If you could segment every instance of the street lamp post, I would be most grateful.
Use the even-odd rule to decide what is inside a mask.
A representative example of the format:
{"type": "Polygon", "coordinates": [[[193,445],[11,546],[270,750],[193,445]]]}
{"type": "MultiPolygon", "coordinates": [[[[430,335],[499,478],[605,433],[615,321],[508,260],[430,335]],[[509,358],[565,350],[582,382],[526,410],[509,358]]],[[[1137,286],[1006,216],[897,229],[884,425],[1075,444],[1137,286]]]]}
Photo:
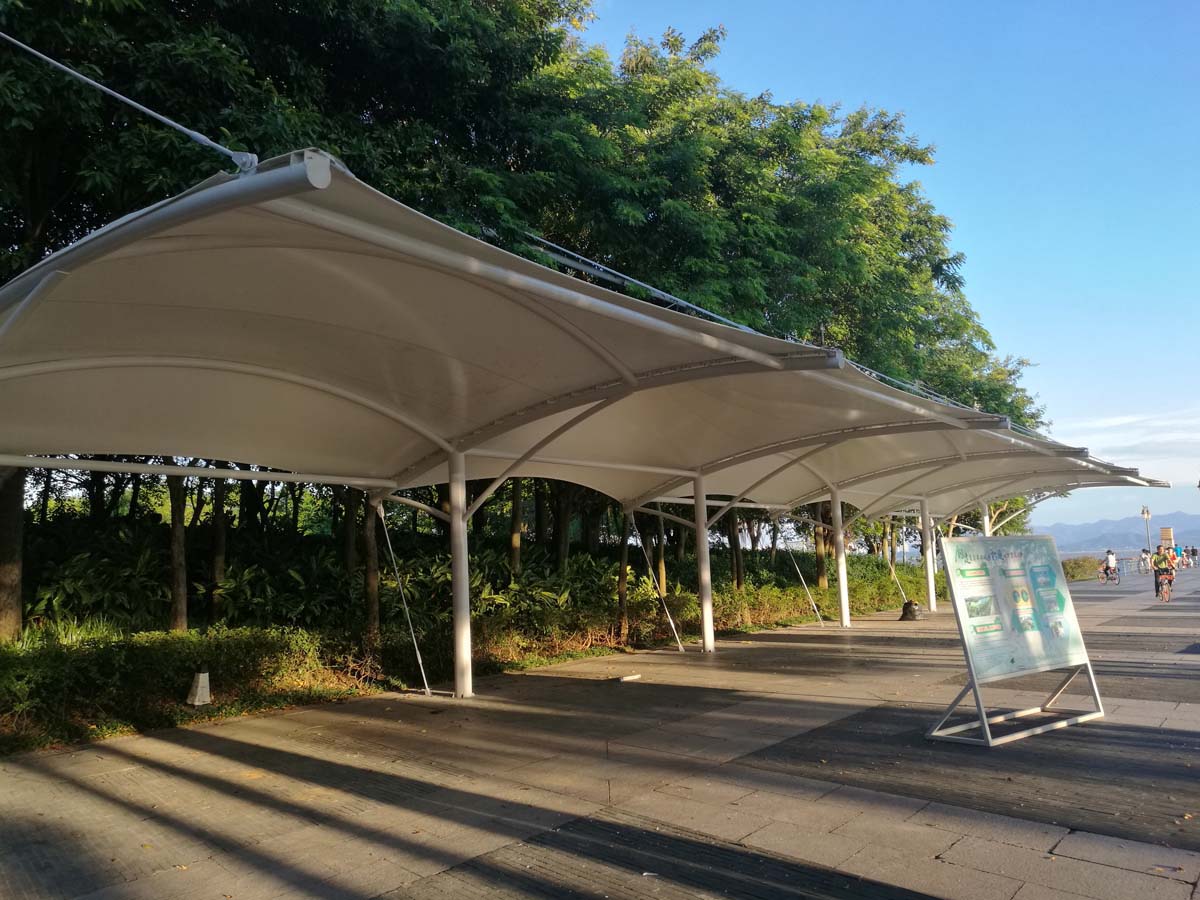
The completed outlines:
{"type": "Polygon", "coordinates": [[[1146,547],[1151,548],[1149,523],[1151,516],[1151,512],[1147,506],[1143,505],[1140,515],[1144,519],[1146,531],[1146,547]]]}

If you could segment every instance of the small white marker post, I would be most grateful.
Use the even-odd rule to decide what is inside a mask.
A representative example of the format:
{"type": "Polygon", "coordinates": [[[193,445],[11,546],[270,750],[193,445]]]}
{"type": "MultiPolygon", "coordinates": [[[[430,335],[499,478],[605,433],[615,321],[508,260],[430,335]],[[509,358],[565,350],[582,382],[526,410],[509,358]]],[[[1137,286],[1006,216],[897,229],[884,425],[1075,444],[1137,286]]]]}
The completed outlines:
{"type": "Polygon", "coordinates": [[[203,665],[194,676],[192,684],[187,697],[187,703],[196,707],[210,704],[211,700],[208,667],[203,665]]]}

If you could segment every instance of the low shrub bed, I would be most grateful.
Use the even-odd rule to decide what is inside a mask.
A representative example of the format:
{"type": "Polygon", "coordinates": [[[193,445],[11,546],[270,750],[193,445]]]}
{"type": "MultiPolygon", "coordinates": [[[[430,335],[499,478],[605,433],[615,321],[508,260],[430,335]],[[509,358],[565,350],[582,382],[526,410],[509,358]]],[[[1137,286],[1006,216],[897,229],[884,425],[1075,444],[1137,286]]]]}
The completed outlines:
{"type": "Polygon", "coordinates": [[[0,751],[23,749],[56,742],[84,740],[137,730],[177,725],[200,719],[239,714],[255,709],[348,696],[360,692],[365,686],[345,663],[347,642],[296,628],[211,628],[205,631],[121,633],[99,620],[77,626],[59,624],[30,628],[19,643],[0,646],[0,751]],[[207,665],[214,699],[212,705],[196,709],[184,703],[195,672],[207,665]]]}
{"type": "MultiPolygon", "coordinates": [[[[415,657],[401,613],[385,602],[386,621],[377,654],[366,657],[356,629],[216,625],[181,633],[147,631],[131,633],[99,618],[79,624],[49,620],[28,628],[19,643],[0,646],[0,753],[194,722],[281,706],[342,698],[420,683],[415,657]],[[194,674],[202,666],[208,667],[213,703],[197,710],[184,702],[194,674]]],[[[526,668],[578,656],[621,650],[616,619],[616,566],[588,560],[589,570],[567,572],[563,581],[576,587],[550,590],[549,581],[497,590],[481,579],[473,585],[473,632],[478,672],[526,668]]],[[[743,631],[814,620],[804,588],[767,569],[752,569],[741,591],[719,578],[713,595],[716,626],[719,631],[743,631]]],[[[410,593],[424,662],[431,681],[447,680],[452,672],[449,614],[430,595],[410,593]]],[[[629,645],[647,648],[673,639],[651,578],[630,577],[628,591],[629,645]]],[[[884,562],[872,557],[850,557],[852,613],[860,615],[901,606],[901,596],[884,562]]],[[[685,638],[699,635],[699,605],[695,593],[673,583],[665,602],[685,638]]],[[[896,572],[909,598],[924,600],[923,574],[917,567],[899,566],[896,572]]],[[[839,614],[836,587],[811,590],[823,617],[835,620],[839,614]]]]}
{"type": "Polygon", "coordinates": [[[1094,580],[1097,576],[1097,572],[1104,564],[1103,560],[1097,557],[1073,557],[1063,559],[1062,564],[1065,576],[1069,581],[1084,580],[1094,580]]]}

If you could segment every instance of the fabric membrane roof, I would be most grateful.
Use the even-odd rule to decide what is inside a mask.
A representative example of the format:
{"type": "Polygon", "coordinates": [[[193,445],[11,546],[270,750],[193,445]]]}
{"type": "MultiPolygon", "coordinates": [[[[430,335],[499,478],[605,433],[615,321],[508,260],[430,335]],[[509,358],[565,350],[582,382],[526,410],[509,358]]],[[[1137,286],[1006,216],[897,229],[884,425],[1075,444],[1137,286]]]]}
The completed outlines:
{"type": "Polygon", "coordinates": [[[325,153],[309,150],[272,160],[246,176],[217,175],[183,194],[117,221],[39,263],[0,291],[0,465],[37,464],[21,457],[72,454],[131,454],[230,460],[280,469],[314,481],[342,481],[381,491],[448,481],[447,454],[464,451],[469,479],[530,474],[578,482],[634,506],[662,499],[690,500],[696,473],[704,474],[706,495],[783,508],[830,497],[831,487],[870,516],[910,508],[923,498],[940,517],[986,498],[1078,486],[1161,484],[1043,438],[1017,432],[999,417],[906,392],[845,361],[837,351],[775,339],[660,308],[537,265],[435,222],[371,189],[325,153]]]}

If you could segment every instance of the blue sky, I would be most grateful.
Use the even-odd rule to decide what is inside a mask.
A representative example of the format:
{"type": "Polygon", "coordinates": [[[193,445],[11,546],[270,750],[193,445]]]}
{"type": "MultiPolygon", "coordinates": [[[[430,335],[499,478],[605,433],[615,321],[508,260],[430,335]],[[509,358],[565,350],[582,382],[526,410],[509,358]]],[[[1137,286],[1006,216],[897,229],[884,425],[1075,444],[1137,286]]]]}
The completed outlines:
{"type": "Polygon", "coordinates": [[[954,2],[710,2],[706,0],[597,0],[586,39],[618,53],[629,31],[652,38],[673,25],[691,39],[710,25],[725,24],[729,35],[715,67],[729,85],[748,94],[769,90],[780,100],[822,101],[853,109],[863,104],[905,113],[910,131],[937,148],[937,165],[914,173],[938,208],[955,222],[954,248],[966,254],[967,293],[1002,353],[1025,356],[1036,364],[1025,381],[1047,407],[1054,437],[1177,484],[1171,491],[1093,490],[1043,504],[1033,515],[1037,525],[1136,515],[1143,502],[1160,512],[1200,512],[1200,320],[1197,300],[1200,281],[1200,118],[1195,101],[1200,74],[1200,5],[1180,2],[1016,2],[985,4],[954,2]]]}

